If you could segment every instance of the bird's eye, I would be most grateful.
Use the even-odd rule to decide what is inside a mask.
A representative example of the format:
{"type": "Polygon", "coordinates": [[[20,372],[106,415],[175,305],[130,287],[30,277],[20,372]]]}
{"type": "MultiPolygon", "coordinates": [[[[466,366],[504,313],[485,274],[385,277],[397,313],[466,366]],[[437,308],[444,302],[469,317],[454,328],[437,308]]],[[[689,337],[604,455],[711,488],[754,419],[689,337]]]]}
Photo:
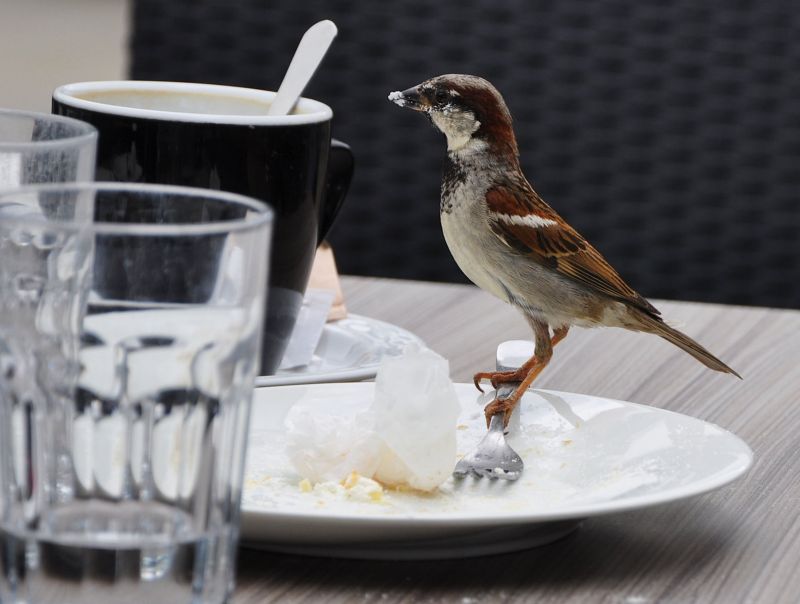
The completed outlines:
{"type": "Polygon", "coordinates": [[[442,90],[438,90],[435,95],[435,99],[438,104],[444,104],[450,99],[449,95],[446,91],[442,90]]]}

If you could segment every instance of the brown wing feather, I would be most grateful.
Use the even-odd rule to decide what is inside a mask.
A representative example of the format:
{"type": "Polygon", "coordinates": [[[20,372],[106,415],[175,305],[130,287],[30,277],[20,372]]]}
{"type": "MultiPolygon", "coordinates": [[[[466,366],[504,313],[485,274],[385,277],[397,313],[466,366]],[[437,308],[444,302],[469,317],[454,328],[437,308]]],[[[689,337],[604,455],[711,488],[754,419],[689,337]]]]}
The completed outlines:
{"type": "Polygon", "coordinates": [[[629,286],[593,246],[589,243],[536,194],[526,181],[523,186],[514,182],[506,186],[497,186],[489,190],[486,196],[493,232],[506,244],[523,254],[527,255],[585,286],[640,308],[651,314],[660,315],[659,311],[629,286]],[[544,220],[552,221],[556,224],[536,226],[514,223],[507,218],[501,219],[496,216],[525,216],[532,213],[544,220]]]}

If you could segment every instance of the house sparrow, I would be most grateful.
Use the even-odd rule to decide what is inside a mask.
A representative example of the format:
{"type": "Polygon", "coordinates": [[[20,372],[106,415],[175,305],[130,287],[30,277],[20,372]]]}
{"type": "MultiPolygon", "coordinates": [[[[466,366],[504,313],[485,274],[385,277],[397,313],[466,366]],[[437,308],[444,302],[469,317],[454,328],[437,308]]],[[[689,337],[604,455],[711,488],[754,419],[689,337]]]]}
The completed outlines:
{"type": "Polygon", "coordinates": [[[440,201],[440,217],[445,240],[459,267],[472,282],[520,310],[535,333],[535,355],[514,372],[479,372],[473,377],[477,388],[487,378],[496,389],[499,384],[520,382],[512,397],[491,402],[485,409],[486,418],[502,412],[506,423],[519,399],[552,358],[552,348],[566,336],[571,326],[589,327],[610,326],[656,334],[679,347],[713,370],[739,375],[695,341],[665,323],[657,309],[624,282],[603,256],[566,222],[536,193],[521,171],[511,115],[500,93],[487,81],[477,76],[452,74],[435,77],[405,91],[392,92],[388,98],[397,105],[424,113],[446,137],[447,147],[440,201]]]}

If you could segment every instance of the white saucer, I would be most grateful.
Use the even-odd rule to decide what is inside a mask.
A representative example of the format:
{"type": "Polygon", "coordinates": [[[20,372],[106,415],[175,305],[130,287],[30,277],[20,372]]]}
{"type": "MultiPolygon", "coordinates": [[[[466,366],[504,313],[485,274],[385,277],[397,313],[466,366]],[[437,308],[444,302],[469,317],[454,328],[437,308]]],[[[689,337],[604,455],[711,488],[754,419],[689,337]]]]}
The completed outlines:
{"type": "Polygon", "coordinates": [[[382,359],[400,355],[409,344],[425,345],[420,338],[406,330],[392,324],[366,317],[350,314],[347,318],[326,324],[311,363],[301,368],[280,371],[274,376],[261,376],[256,378],[256,387],[331,382],[346,382],[364,380],[374,377],[382,359]]]}
{"type": "MultiPolygon", "coordinates": [[[[742,475],[752,462],[752,452],[738,437],[708,422],[647,406],[584,395],[534,390],[523,397],[520,426],[508,437],[525,462],[525,472],[518,482],[465,479],[461,481],[447,480],[437,495],[421,496],[405,492],[387,491],[382,502],[331,499],[299,489],[300,477],[291,469],[284,453],[283,421],[288,410],[299,399],[350,415],[370,404],[374,383],[345,383],[272,388],[255,391],[242,510],[242,540],[246,545],[283,552],[356,558],[421,559],[474,556],[513,551],[549,542],[575,530],[581,519],[674,501],[716,489],[742,475]]],[[[455,385],[462,407],[458,432],[458,451],[462,454],[473,448],[485,431],[481,399],[471,383],[455,385]]]]}

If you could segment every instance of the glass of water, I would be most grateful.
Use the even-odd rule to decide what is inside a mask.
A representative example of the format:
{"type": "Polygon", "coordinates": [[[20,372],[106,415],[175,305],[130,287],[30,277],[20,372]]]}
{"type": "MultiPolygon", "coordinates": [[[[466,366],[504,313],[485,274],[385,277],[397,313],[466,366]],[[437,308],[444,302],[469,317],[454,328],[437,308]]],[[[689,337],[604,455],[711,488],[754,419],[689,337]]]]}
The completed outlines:
{"type": "Polygon", "coordinates": [[[272,214],[262,203],[246,197],[215,191],[157,185],[81,183],[35,186],[0,192],[0,369],[3,377],[0,401],[0,602],[114,602],[224,602],[232,591],[250,400],[259,360],[272,214]]]}
{"type": "Polygon", "coordinates": [[[0,189],[39,183],[85,181],[93,180],[95,169],[95,155],[98,134],[94,127],[84,122],[59,116],[22,111],[0,109],[0,189]]]}

